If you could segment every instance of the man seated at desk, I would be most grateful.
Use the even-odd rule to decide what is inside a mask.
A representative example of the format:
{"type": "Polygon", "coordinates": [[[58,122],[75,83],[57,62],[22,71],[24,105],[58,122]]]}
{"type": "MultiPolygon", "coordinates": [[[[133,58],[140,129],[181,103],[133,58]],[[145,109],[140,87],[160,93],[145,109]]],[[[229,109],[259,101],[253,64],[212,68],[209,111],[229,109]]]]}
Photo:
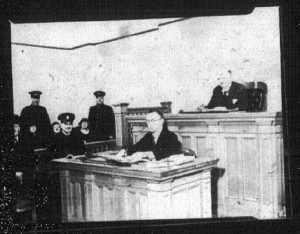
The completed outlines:
{"type": "MultiPolygon", "coordinates": [[[[127,154],[132,156],[136,160],[140,159],[145,158],[160,160],[168,157],[172,155],[181,154],[181,144],[178,140],[176,134],[168,130],[167,126],[165,122],[163,113],[158,110],[153,110],[146,115],[146,123],[148,127],[149,132],[138,142],[127,150],[127,154]]],[[[121,156],[126,154],[126,150],[121,150],[118,155],[121,156]]]]}
{"type": "Polygon", "coordinates": [[[214,109],[221,109],[222,107],[227,109],[228,110],[234,110],[243,111],[247,110],[248,105],[248,101],[246,87],[243,85],[232,80],[232,74],[231,70],[228,70],[225,76],[221,76],[219,79],[220,83],[221,84],[214,88],[213,93],[213,94],[210,101],[207,106],[202,105],[197,109],[199,110],[214,109]]]}

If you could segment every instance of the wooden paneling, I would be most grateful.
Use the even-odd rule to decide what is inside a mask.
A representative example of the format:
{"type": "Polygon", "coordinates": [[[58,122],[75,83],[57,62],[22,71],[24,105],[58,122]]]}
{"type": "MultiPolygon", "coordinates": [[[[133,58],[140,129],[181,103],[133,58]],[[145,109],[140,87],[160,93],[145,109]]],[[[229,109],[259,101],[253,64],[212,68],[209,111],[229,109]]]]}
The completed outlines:
{"type": "Polygon", "coordinates": [[[260,184],[259,176],[260,174],[260,155],[256,152],[257,148],[257,142],[256,138],[248,138],[244,137],[246,138],[242,138],[242,148],[241,148],[243,152],[242,155],[243,157],[241,162],[242,162],[243,187],[243,198],[246,200],[254,200],[254,201],[258,200],[260,191],[259,192],[260,184]]]}
{"type": "Polygon", "coordinates": [[[236,138],[225,138],[226,142],[226,146],[227,164],[226,170],[227,192],[227,196],[235,198],[238,198],[239,196],[240,179],[239,178],[240,175],[239,170],[238,147],[238,143],[236,138]]]}
{"type": "Polygon", "coordinates": [[[191,148],[191,136],[181,136],[182,142],[182,147],[187,148],[191,148]]]}
{"type": "MultiPolygon", "coordinates": [[[[103,171],[104,165],[86,165],[84,167],[75,161],[71,161],[63,158],[54,160],[58,162],[64,162],[63,166],[70,170],[61,169],[61,181],[64,185],[62,191],[64,222],[91,221],[135,220],[146,219],[161,219],[184,218],[206,218],[212,216],[211,193],[211,169],[215,162],[209,161],[204,162],[199,161],[174,169],[170,168],[170,174],[168,177],[168,169],[158,177],[157,171],[149,178],[150,171],[145,171],[141,170],[137,176],[133,178],[130,168],[124,175],[124,168],[114,167],[114,170],[103,171]],[[97,170],[92,170],[95,166],[100,168],[97,170]],[[185,170],[187,167],[195,170],[185,170]],[[154,179],[164,179],[160,182],[154,179]],[[85,170],[88,166],[91,170],[85,170]]],[[[133,172],[137,173],[136,167],[133,172]]]]}
{"type": "Polygon", "coordinates": [[[196,151],[197,157],[207,157],[205,156],[211,157],[211,155],[209,153],[207,149],[208,149],[207,144],[207,140],[205,136],[196,136],[196,149],[197,149],[196,151]]]}
{"type": "MultiPolygon", "coordinates": [[[[251,113],[235,112],[237,113],[215,114],[172,114],[164,115],[171,130],[175,132],[185,148],[191,148],[201,158],[220,159],[215,175],[214,181],[215,185],[212,192],[213,204],[218,207],[216,212],[218,216],[253,216],[259,218],[272,218],[285,217],[285,204],[284,173],[282,127],[281,113],[269,113],[265,112],[255,113],[251,113]]],[[[126,118],[136,134],[143,128],[137,123],[142,123],[144,116],[126,118]]]]}

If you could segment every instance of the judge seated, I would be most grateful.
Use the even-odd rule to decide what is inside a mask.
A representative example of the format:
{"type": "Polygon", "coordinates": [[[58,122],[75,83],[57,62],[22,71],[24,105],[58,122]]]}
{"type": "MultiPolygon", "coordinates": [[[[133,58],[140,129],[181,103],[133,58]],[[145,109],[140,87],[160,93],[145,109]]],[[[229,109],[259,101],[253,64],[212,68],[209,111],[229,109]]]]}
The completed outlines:
{"type": "Polygon", "coordinates": [[[225,108],[228,110],[234,110],[243,111],[247,110],[248,105],[248,101],[246,87],[243,85],[232,80],[232,74],[231,70],[228,70],[225,75],[221,76],[219,79],[220,84],[216,87],[214,88],[213,93],[213,94],[210,101],[207,106],[201,106],[198,108],[199,110],[208,109],[220,109],[225,108]]]}
{"type": "MultiPolygon", "coordinates": [[[[168,157],[172,155],[181,154],[181,144],[178,140],[176,134],[168,130],[167,126],[165,122],[164,117],[162,112],[158,110],[150,111],[146,116],[146,123],[148,127],[149,132],[138,142],[132,146],[128,148],[127,154],[132,156],[135,160],[146,158],[160,160],[168,157]]],[[[119,153],[119,155],[124,153],[125,155],[126,151],[122,149],[119,153]]]]}
{"type": "Polygon", "coordinates": [[[55,147],[55,152],[56,158],[63,158],[61,157],[80,155],[84,154],[84,143],[82,139],[78,135],[75,131],[72,131],[73,127],[73,122],[76,116],[72,113],[63,113],[58,116],[58,120],[60,120],[61,124],[61,132],[57,134],[56,138],[55,147]]]}

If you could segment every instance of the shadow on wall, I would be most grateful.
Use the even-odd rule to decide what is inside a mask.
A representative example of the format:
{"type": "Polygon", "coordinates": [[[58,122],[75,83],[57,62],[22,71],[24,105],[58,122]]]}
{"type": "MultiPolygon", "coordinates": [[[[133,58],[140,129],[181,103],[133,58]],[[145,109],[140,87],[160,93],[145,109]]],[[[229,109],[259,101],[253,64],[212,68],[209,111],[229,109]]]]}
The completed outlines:
{"type": "Polygon", "coordinates": [[[214,218],[218,217],[218,181],[221,176],[222,178],[225,172],[225,170],[224,168],[220,168],[216,167],[212,169],[211,174],[211,193],[212,211],[212,217],[214,218]]]}

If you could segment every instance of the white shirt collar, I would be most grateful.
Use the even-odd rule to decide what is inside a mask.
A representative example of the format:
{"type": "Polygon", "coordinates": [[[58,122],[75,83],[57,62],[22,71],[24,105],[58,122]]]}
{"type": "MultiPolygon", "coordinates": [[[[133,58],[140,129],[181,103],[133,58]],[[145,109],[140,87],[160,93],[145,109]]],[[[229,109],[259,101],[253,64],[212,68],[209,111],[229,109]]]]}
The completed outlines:
{"type": "Polygon", "coordinates": [[[161,127],[161,128],[157,130],[157,131],[152,133],[152,134],[154,138],[154,142],[157,143],[159,137],[162,131],[163,127],[161,127]]]}
{"type": "Polygon", "coordinates": [[[85,134],[86,136],[89,132],[89,129],[80,129],[81,133],[85,134]]]}

